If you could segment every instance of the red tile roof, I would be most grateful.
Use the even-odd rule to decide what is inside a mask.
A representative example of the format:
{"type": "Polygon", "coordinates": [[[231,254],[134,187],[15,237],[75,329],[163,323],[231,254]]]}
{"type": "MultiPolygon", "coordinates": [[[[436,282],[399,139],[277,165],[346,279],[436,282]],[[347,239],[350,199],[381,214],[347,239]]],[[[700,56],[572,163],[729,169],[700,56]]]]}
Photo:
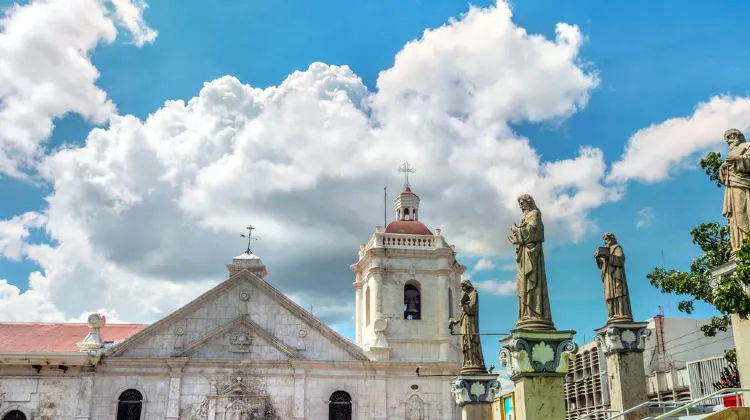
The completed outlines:
{"type": "MultiPolygon", "coordinates": [[[[90,331],[86,323],[33,323],[11,322],[9,323],[0,323],[0,351],[37,352],[75,352],[79,351],[76,343],[82,341],[90,331]]],[[[108,324],[100,329],[101,338],[106,341],[121,341],[148,326],[137,324],[108,324]]]]}
{"type": "Polygon", "coordinates": [[[385,233],[407,234],[420,235],[433,235],[431,231],[422,223],[418,221],[412,221],[405,220],[401,221],[393,221],[388,224],[385,229],[385,233]]]}

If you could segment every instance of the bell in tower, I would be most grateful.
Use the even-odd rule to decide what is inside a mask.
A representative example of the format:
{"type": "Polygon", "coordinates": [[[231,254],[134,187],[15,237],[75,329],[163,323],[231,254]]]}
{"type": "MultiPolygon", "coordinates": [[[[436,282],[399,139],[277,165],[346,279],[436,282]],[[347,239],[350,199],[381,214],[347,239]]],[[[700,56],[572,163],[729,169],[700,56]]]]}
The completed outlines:
{"type": "Polygon", "coordinates": [[[411,284],[407,284],[404,289],[404,319],[411,320],[417,320],[421,319],[420,293],[417,287],[411,284]]]}

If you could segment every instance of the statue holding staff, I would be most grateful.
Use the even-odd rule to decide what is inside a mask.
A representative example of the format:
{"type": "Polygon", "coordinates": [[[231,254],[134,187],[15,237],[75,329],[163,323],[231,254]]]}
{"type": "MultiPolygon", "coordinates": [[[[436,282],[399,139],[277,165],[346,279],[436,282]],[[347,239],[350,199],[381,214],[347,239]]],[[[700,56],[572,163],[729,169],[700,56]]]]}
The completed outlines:
{"type": "Polygon", "coordinates": [[[463,293],[460,303],[462,312],[458,320],[454,319],[450,319],[449,324],[449,329],[453,334],[453,328],[456,324],[460,326],[460,343],[463,356],[463,365],[461,373],[487,373],[484,361],[479,332],[479,306],[478,293],[469,280],[466,279],[461,281],[461,286],[463,293]]]}

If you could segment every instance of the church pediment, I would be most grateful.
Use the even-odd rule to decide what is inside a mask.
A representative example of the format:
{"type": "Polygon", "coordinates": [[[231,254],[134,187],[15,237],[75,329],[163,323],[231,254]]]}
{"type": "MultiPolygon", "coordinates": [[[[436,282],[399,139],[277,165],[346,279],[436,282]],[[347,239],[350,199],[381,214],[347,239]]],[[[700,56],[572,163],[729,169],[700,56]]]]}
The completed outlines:
{"type": "Polygon", "coordinates": [[[251,354],[254,346],[265,346],[266,350],[279,352],[286,358],[301,358],[313,360],[370,360],[359,347],[331,329],[258,276],[246,270],[241,270],[191,302],[159,321],[145,328],[124,341],[107,350],[106,355],[110,357],[165,358],[177,356],[208,357],[210,351],[217,357],[235,358],[244,351],[251,354]],[[250,344],[242,344],[243,339],[255,340],[250,344]]]}
{"type": "Polygon", "coordinates": [[[189,344],[180,352],[174,355],[178,357],[223,358],[264,359],[299,359],[303,358],[295,349],[267,332],[246,315],[241,315],[231,322],[219,328],[215,331],[189,344]]]}

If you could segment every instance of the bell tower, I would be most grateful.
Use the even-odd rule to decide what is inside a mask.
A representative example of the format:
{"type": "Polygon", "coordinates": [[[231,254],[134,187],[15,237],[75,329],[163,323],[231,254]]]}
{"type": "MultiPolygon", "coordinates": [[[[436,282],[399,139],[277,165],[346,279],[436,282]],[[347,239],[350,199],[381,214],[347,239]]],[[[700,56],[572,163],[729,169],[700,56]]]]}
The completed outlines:
{"type": "Polygon", "coordinates": [[[467,268],[456,261],[454,249],[441,234],[440,229],[431,230],[419,220],[419,198],[411,189],[408,183],[408,174],[414,170],[407,163],[398,169],[406,174],[404,189],[394,200],[395,219],[384,228],[378,226],[368,243],[360,246],[358,262],[350,266],[355,275],[356,305],[356,341],[374,360],[392,360],[459,363],[460,359],[457,336],[451,336],[448,330],[448,319],[458,315],[459,286],[461,275],[467,268]]]}

